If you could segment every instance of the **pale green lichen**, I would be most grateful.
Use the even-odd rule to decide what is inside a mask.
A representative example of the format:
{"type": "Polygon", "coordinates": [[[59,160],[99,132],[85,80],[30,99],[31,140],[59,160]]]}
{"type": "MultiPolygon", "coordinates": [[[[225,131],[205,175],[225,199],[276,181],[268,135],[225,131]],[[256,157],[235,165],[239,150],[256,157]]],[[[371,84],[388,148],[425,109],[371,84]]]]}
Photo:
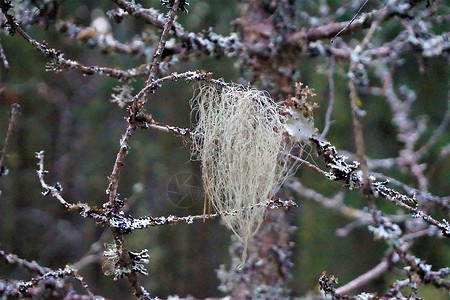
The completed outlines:
{"type": "Polygon", "coordinates": [[[267,93],[259,91],[251,87],[238,85],[219,86],[214,84],[206,84],[200,87],[197,97],[192,100],[193,110],[197,112],[198,122],[193,133],[193,143],[192,150],[195,158],[201,160],[202,166],[202,175],[206,197],[210,201],[217,212],[221,214],[225,223],[244,243],[242,258],[244,263],[249,240],[262,224],[266,200],[272,198],[287,176],[290,169],[293,165],[288,156],[290,145],[285,141],[284,126],[287,118],[281,114],[281,107],[274,102],[267,93]]]}

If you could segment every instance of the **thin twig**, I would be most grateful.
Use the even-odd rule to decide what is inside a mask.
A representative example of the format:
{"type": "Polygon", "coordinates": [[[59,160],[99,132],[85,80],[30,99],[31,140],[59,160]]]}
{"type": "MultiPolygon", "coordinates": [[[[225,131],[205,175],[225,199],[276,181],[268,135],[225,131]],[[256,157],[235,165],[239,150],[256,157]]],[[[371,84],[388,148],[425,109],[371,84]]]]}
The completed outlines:
{"type": "Polygon", "coordinates": [[[329,101],[325,117],[325,125],[323,130],[320,136],[321,140],[325,138],[327,134],[331,124],[331,116],[333,111],[335,98],[334,81],[333,74],[334,76],[335,68],[335,58],[332,54],[329,59],[329,70],[328,79],[329,97],[329,101]]]}
{"type": "MultiPolygon", "coordinates": [[[[351,77],[349,81],[351,107],[353,126],[355,137],[355,142],[356,146],[363,178],[363,194],[365,195],[372,210],[375,208],[375,204],[371,182],[368,177],[368,169],[367,160],[364,147],[364,138],[362,126],[359,120],[359,111],[358,104],[360,101],[357,91],[354,78],[351,77]]],[[[367,45],[372,38],[375,31],[385,16],[386,12],[382,12],[377,18],[371,25],[371,26],[363,40],[352,52],[349,73],[353,77],[357,64],[357,59],[355,59],[367,45]]]]}
{"type": "Polygon", "coordinates": [[[146,86],[134,97],[134,104],[139,106],[138,101],[142,101],[142,104],[146,102],[149,94],[153,86],[153,82],[158,74],[159,65],[160,65],[164,48],[166,43],[167,37],[169,33],[175,19],[177,9],[181,0],[175,0],[163,29],[160,40],[153,54],[153,58],[152,62],[150,66],[150,73],[148,78],[146,82],[146,86]]]}
{"type": "Polygon", "coordinates": [[[148,85],[154,80],[157,75],[159,65],[161,61],[163,52],[170,29],[175,21],[176,11],[179,5],[180,0],[175,0],[172,8],[169,13],[169,15],[163,29],[160,40],[153,54],[153,59],[150,68],[150,73],[146,83],[148,85]]]}
{"type": "Polygon", "coordinates": [[[367,4],[368,0],[365,0],[365,1],[354,16],[353,17],[348,23],[348,24],[341,29],[331,40],[331,43],[333,43],[337,36],[338,36],[344,31],[351,25],[362,10],[366,4],[367,4]]]}
{"type": "Polygon", "coordinates": [[[314,200],[322,205],[326,208],[330,209],[336,212],[340,212],[343,216],[351,218],[362,219],[366,219],[370,217],[367,213],[357,209],[350,207],[346,206],[343,201],[344,197],[344,193],[338,193],[331,198],[329,198],[316,191],[305,186],[298,180],[293,180],[287,182],[287,187],[291,189],[303,197],[307,197],[314,200]]]}
{"type": "Polygon", "coordinates": [[[294,160],[295,160],[299,163],[303,164],[317,172],[325,176],[327,176],[326,172],[321,169],[315,165],[301,158],[291,154],[288,154],[288,158],[289,157],[294,160]]]}
{"type": "Polygon", "coordinates": [[[336,289],[336,293],[342,295],[346,295],[350,292],[368,283],[377,278],[387,271],[391,264],[388,259],[383,259],[380,263],[370,270],[363,274],[357,277],[348,283],[336,289]]]}
{"type": "Polygon", "coordinates": [[[4,164],[5,159],[6,159],[9,142],[14,126],[16,122],[16,118],[19,112],[20,105],[16,103],[15,102],[12,106],[10,115],[10,119],[4,142],[3,148],[0,155],[0,176],[3,176],[7,174],[7,170],[4,164]]]}
{"type": "Polygon", "coordinates": [[[44,168],[44,151],[41,151],[36,153],[36,157],[39,160],[37,164],[39,168],[40,169],[36,170],[39,180],[44,191],[42,194],[45,195],[49,194],[49,193],[54,197],[59,200],[60,203],[67,209],[72,209],[73,205],[69,203],[62,197],[60,193],[62,189],[62,188],[58,183],[58,187],[48,185],[45,181],[44,176],[47,172],[44,168]]]}
{"type": "Polygon", "coordinates": [[[181,73],[174,72],[169,75],[154,80],[150,83],[145,86],[137,95],[133,97],[133,101],[137,101],[138,99],[142,99],[142,95],[147,94],[147,95],[156,91],[161,85],[165,81],[171,80],[172,81],[176,81],[180,79],[183,79],[188,82],[197,81],[204,81],[211,82],[218,85],[223,87],[229,85],[222,80],[212,78],[213,73],[200,70],[196,71],[188,71],[181,73]]]}
{"type": "Polygon", "coordinates": [[[190,136],[193,134],[186,128],[181,128],[173,126],[167,125],[152,124],[148,124],[148,127],[161,131],[168,133],[172,133],[176,135],[183,136],[190,136]]]}
{"type": "Polygon", "coordinates": [[[128,154],[129,147],[128,143],[134,132],[137,127],[129,121],[128,125],[125,133],[120,141],[120,148],[115,161],[111,175],[108,177],[109,183],[106,193],[109,197],[109,202],[114,208],[116,205],[117,195],[117,191],[119,183],[119,179],[122,168],[125,163],[125,160],[128,154]]]}
{"type": "Polygon", "coordinates": [[[9,69],[9,64],[5,53],[2,45],[0,41],[0,58],[2,62],[5,69],[9,69]]]}
{"type": "Polygon", "coordinates": [[[357,104],[360,100],[356,90],[356,86],[352,80],[349,80],[351,106],[353,129],[355,136],[355,144],[357,149],[357,153],[363,175],[364,194],[368,195],[370,194],[371,186],[370,182],[368,179],[368,168],[367,161],[364,148],[364,139],[362,126],[359,120],[359,114],[358,116],[359,109],[357,104]]]}
{"type": "MultiPolygon", "coordinates": [[[[368,283],[377,278],[387,271],[388,271],[392,264],[393,263],[392,258],[392,250],[380,263],[373,268],[344,285],[337,289],[336,288],[336,293],[342,295],[346,295],[350,292],[368,283]]],[[[400,248],[404,251],[411,247],[411,244],[405,244],[400,248]]]]}
{"type": "Polygon", "coordinates": [[[8,253],[3,250],[0,249],[0,260],[5,262],[8,264],[12,265],[14,264],[23,267],[27,270],[32,273],[36,273],[42,276],[43,275],[51,271],[51,269],[40,265],[35,261],[29,261],[21,258],[14,254],[8,253]]]}
{"type": "MultiPolygon", "coordinates": [[[[128,153],[129,145],[129,141],[136,128],[135,122],[133,120],[134,113],[130,107],[130,113],[131,115],[128,119],[128,125],[125,134],[120,141],[120,148],[117,154],[112,173],[108,178],[109,180],[109,184],[106,192],[109,196],[109,204],[113,212],[117,214],[125,203],[118,198],[117,190],[119,185],[119,180],[121,171],[128,153]]],[[[126,248],[123,233],[120,229],[110,226],[116,246],[118,258],[120,258],[118,262],[121,268],[134,270],[132,268],[133,261],[126,248]]],[[[145,288],[144,290],[140,283],[136,271],[134,271],[125,274],[134,291],[134,295],[138,298],[148,299],[144,294],[145,288]]],[[[107,220],[111,220],[111,216],[106,216],[107,220]]]]}
{"type": "MultiPolygon", "coordinates": [[[[415,148],[420,136],[417,122],[412,121],[410,117],[411,104],[411,100],[400,100],[395,92],[394,88],[392,75],[387,66],[383,65],[379,65],[377,69],[379,75],[383,82],[383,92],[389,105],[390,105],[393,115],[393,119],[398,129],[397,139],[404,144],[404,149],[401,150],[399,162],[401,162],[401,165],[409,168],[411,173],[417,180],[419,187],[422,192],[428,192],[428,181],[424,173],[424,168],[419,163],[420,156],[415,152],[415,148]]],[[[446,125],[445,117],[444,119],[444,120],[442,131],[446,125]]]]}
{"type": "Polygon", "coordinates": [[[429,149],[434,145],[445,131],[448,126],[450,122],[450,97],[447,101],[447,107],[445,115],[438,127],[430,138],[425,145],[424,145],[418,150],[415,152],[420,156],[422,156],[426,154],[424,153],[428,153],[429,149]]]}

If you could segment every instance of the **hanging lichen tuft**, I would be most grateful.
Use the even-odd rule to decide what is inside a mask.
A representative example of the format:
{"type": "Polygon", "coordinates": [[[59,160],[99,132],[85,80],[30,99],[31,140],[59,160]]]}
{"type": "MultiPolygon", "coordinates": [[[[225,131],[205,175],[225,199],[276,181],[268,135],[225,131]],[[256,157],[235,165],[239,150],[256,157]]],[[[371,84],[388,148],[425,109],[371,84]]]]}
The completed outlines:
{"type": "Polygon", "coordinates": [[[287,176],[292,165],[287,155],[289,151],[286,141],[285,118],[281,113],[281,107],[272,100],[267,93],[259,91],[253,88],[239,85],[220,86],[212,84],[205,84],[199,88],[198,94],[192,101],[193,111],[197,114],[198,122],[194,130],[192,150],[194,158],[201,160],[203,181],[204,185],[205,195],[217,212],[221,214],[226,225],[242,240],[244,247],[241,267],[245,261],[248,242],[262,223],[267,200],[275,194],[287,176]]]}

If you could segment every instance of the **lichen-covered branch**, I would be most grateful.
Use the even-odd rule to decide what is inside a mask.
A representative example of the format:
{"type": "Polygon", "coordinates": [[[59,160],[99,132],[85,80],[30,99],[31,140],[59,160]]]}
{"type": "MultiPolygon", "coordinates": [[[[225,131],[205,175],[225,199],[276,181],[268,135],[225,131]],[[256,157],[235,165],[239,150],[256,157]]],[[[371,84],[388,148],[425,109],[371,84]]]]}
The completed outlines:
{"type": "MultiPolygon", "coordinates": [[[[346,157],[337,154],[335,147],[332,147],[330,143],[320,141],[314,138],[310,139],[317,150],[318,155],[324,159],[330,171],[326,176],[331,180],[344,182],[347,187],[351,189],[358,189],[362,187],[362,177],[356,172],[359,165],[358,161],[351,164],[346,162],[346,157]]],[[[387,182],[378,182],[370,178],[375,195],[381,196],[399,206],[413,213],[412,217],[419,217],[439,228],[445,237],[450,237],[450,224],[445,219],[440,222],[424,212],[417,207],[417,200],[387,187],[386,186],[387,182]]]]}
{"type": "Polygon", "coordinates": [[[90,300],[96,298],[82,276],[78,272],[78,271],[67,266],[63,269],[53,270],[47,267],[40,266],[37,262],[33,261],[31,262],[21,258],[14,254],[8,253],[0,249],[0,260],[9,265],[16,265],[25,269],[32,273],[37,273],[39,277],[34,277],[27,281],[15,280],[9,282],[6,280],[0,280],[0,295],[3,297],[16,297],[20,298],[29,297],[36,298],[45,297],[45,295],[51,294],[53,299],[83,299],[90,300]],[[71,277],[79,281],[88,294],[89,295],[81,295],[75,294],[70,285],[61,284],[60,280],[65,279],[71,277]],[[41,282],[45,282],[45,284],[40,284],[41,282]]]}
{"type": "Polygon", "coordinates": [[[0,249],[0,259],[7,264],[12,265],[17,265],[24,268],[30,272],[35,273],[42,276],[43,275],[51,271],[51,269],[46,267],[41,266],[35,261],[29,261],[21,258],[14,254],[8,253],[3,250],[0,249]]]}
{"type": "Polygon", "coordinates": [[[86,66],[74,60],[66,59],[61,51],[50,47],[45,43],[41,43],[32,38],[18,23],[14,16],[14,8],[10,1],[2,0],[0,3],[0,7],[4,16],[8,19],[9,31],[11,35],[17,32],[32,46],[51,60],[46,66],[47,71],[61,72],[63,70],[68,70],[73,69],[81,71],[84,75],[103,74],[120,79],[124,79],[136,76],[137,70],[124,71],[114,68],[95,66],[86,66]]]}
{"type": "MultiPolygon", "coordinates": [[[[74,211],[79,212],[82,217],[95,219],[98,223],[103,225],[107,224],[111,228],[116,229],[123,234],[127,234],[137,229],[149,228],[155,226],[170,225],[180,223],[185,223],[190,224],[197,220],[207,220],[214,219],[223,215],[232,215],[237,212],[234,210],[226,211],[221,214],[217,213],[183,216],[178,216],[170,215],[166,217],[163,216],[159,217],[145,216],[147,217],[134,218],[131,216],[127,216],[122,212],[115,212],[107,202],[102,208],[92,207],[85,203],[72,204],[67,202],[61,195],[62,187],[60,186],[56,187],[48,185],[45,181],[44,176],[48,171],[45,171],[43,162],[44,156],[43,150],[37,154],[39,169],[37,172],[39,179],[44,190],[43,195],[49,194],[58,199],[61,204],[70,211],[74,211]]],[[[265,203],[261,204],[271,210],[285,208],[289,208],[298,205],[292,200],[273,199],[275,200],[267,200],[265,203]]],[[[247,208],[252,210],[252,207],[247,208]]]]}
{"type": "MultiPolygon", "coordinates": [[[[229,36],[223,36],[211,31],[206,31],[202,33],[196,33],[190,32],[184,29],[181,24],[174,22],[171,30],[171,34],[180,39],[184,46],[180,43],[164,48],[169,53],[173,53],[182,56],[186,56],[191,55],[196,52],[201,52],[209,55],[213,54],[220,55],[226,55],[230,56],[235,55],[242,50],[242,46],[236,34],[232,34],[229,36]]],[[[137,18],[142,19],[162,30],[167,22],[167,18],[164,14],[153,8],[148,9],[129,1],[123,0],[114,0],[121,10],[115,9],[108,12],[109,16],[117,22],[121,22],[126,15],[131,15],[137,18]]]]}

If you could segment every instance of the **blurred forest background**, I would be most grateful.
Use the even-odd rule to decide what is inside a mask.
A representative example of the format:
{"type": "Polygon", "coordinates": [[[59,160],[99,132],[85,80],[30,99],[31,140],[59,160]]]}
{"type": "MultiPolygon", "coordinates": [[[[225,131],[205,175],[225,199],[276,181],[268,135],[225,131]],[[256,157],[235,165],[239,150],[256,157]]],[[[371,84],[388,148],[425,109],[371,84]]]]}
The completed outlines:
{"type": "MultiPolygon", "coordinates": [[[[54,198],[42,195],[42,188],[36,175],[36,151],[45,150],[45,167],[49,172],[46,178],[50,184],[61,183],[65,199],[73,203],[85,202],[92,206],[101,206],[107,199],[108,180],[126,125],[127,110],[110,101],[119,80],[97,74],[84,76],[80,71],[46,72],[47,59],[17,34],[9,37],[6,29],[0,40],[10,68],[0,67],[0,136],[6,135],[12,103],[20,103],[20,111],[9,144],[5,164],[10,174],[0,177],[0,248],[53,269],[79,263],[79,271],[94,293],[113,299],[128,299],[133,292],[125,280],[114,281],[102,273],[102,259],[96,256],[92,262],[79,262],[88,252],[101,253],[104,243],[113,243],[108,229],[97,226],[93,220],[68,211],[54,198]],[[99,250],[90,248],[103,234],[99,250]]],[[[339,278],[340,286],[377,265],[385,257],[388,246],[385,241],[375,240],[365,224],[355,225],[352,219],[291,188],[297,182],[328,197],[339,195],[347,206],[363,210],[367,205],[359,190],[351,191],[302,165],[293,179],[281,189],[280,195],[299,204],[286,213],[289,224],[296,227],[289,239],[296,244],[292,250],[292,278],[289,283],[292,295],[299,296],[318,291],[318,280],[323,270],[339,278]]],[[[125,17],[119,25],[106,15],[118,6],[111,1],[12,1],[17,6],[56,4],[58,8],[53,19],[41,20],[22,26],[32,37],[62,51],[66,57],[90,65],[107,66],[126,70],[149,62],[161,31],[137,18],[125,17]],[[99,33],[72,33],[72,24],[85,28],[90,26],[112,34],[116,40],[129,45],[135,40],[144,41],[134,53],[122,53],[97,45],[95,38],[99,33]]],[[[163,297],[176,294],[182,297],[189,295],[199,298],[225,296],[218,289],[217,269],[223,264],[229,266],[231,233],[217,220],[148,228],[125,237],[129,249],[149,249],[148,275],[141,282],[152,295],[163,297]]],[[[136,131],[130,142],[130,152],[122,172],[119,189],[120,197],[130,198],[129,213],[135,216],[200,215],[203,211],[200,164],[190,160],[190,146],[187,139],[152,129],[136,131]],[[181,183],[187,180],[193,188],[181,183]]],[[[409,119],[419,125],[411,132],[420,135],[416,147],[426,144],[448,113],[450,75],[448,39],[450,10],[448,1],[432,1],[436,7],[431,18],[440,19],[427,28],[430,34],[447,36],[447,45],[439,54],[426,57],[409,45],[389,63],[394,88],[405,99],[412,97],[409,119]]],[[[351,50],[362,41],[368,29],[362,29],[351,33],[344,33],[331,45],[329,37],[314,41],[325,54],[311,48],[276,55],[294,58],[290,77],[315,89],[316,97],[309,99],[321,106],[313,112],[319,134],[324,127],[331,92],[335,94],[332,121],[326,138],[341,152],[357,160],[350,105],[348,79],[349,59],[329,54],[328,46],[346,45],[351,50]]],[[[311,28],[333,22],[349,21],[364,2],[331,0],[311,1],[213,1],[191,0],[188,13],[177,12],[177,22],[190,32],[200,32],[209,28],[224,36],[243,30],[236,20],[259,2],[267,6],[288,3],[295,8],[292,28],[311,28]]],[[[393,119],[393,111],[380,90],[383,83],[378,69],[368,62],[367,82],[360,87],[360,108],[367,112],[361,119],[369,161],[380,162],[385,158],[398,157],[405,145],[397,139],[398,129],[393,119]]],[[[255,71],[237,55],[204,55],[200,53],[169,65],[169,73],[203,69],[228,82],[251,83],[270,92],[277,101],[295,93],[293,83],[276,94],[277,82],[272,85],[256,78],[255,71]]],[[[450,133],[447,125],[437,139],[420,159],[420,166],[427,179],[426,192],[446,200],[445,205],[428,208],[437,221],[448,217],[448,202],[450,191],[450,133]]],[[[184,128],[192,127],[189,100],[193,97],[195,83],[165,82],[156,94],[150,96],[147,111],[158,122],[184,128]]],[[[409,251],[437,269],[450,266],[450,246],[447,240],[429,234],[417,239],[409,251]]],[[[393,17],[380,24],[368,48],[383,45],[409,29],[404,19],[393,17]]],[[[386,168],[370,168],[415,188],[422,188],[408,166],[393,165],[386,168]]],[[[360,291],[384,293],[401,273],[402,266],[394,266],[392,270],[361,287],[360,291]]],[[[1,263],[0,278],[18,279],[28,277],[22,268],[1,263]]],[[[448,299],[448,292],[427,285],[419,288],[419,296],[428,299],[448,299]]],[[[406,214],[400,208],[378,197],[377,207],[387,215],[406,214]]],[[[369,1],[362,12],[370,12],[401,1],[369,1]]],[[[427,10],[427,1],[403,1],[417,6],[408,13],[413,17],[427,10]]],[[[168,8],[156,1],[138,1],[144,6],[167,12],[168,8]]],[[[130,81],[135,93],[144,87],[146,76],[130,81]]],[[[307,161],[327,169],[311,148],[307,161]]]]}

